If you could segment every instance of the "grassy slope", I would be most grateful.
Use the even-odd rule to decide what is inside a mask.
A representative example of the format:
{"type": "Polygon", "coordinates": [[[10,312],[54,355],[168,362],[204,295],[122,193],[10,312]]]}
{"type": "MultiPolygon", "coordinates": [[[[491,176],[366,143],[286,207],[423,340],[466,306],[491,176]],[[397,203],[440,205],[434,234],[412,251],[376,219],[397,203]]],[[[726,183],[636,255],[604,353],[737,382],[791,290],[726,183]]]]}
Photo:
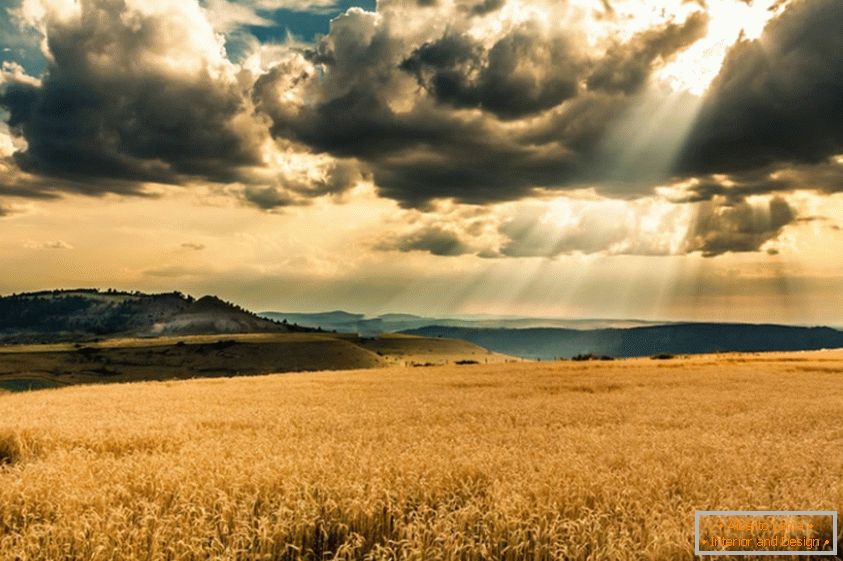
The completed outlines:
{"type": "Polygon", "coordinates": [[[68,384],[258,374],[274,372],[375,368],[389,365],[444,364],[462,360],[499,362],[503,358],[467,342],[392,335],[375,340],[362,340],[350,335],[283,333],[279,334],[261,334],[167,337],[152,339],[121,339],[81,345],[65,344],[8,346],[0,348],[0,387],[17,390],[29,388],[37,389],[68,384]]]}
{"type": "Polygon", "coordinates": [[[0,472],[0,559],[152,559],[321,559],[324,552],[341,559],[618,559],[691,560],[694,509],[843,509],[843,430],[843,352],[817,352],[782,355],[724,355],[660,361],[646,359],[587,363],[537,363],[410,368],[86,387],[0,396],[0,447],[14,463],[0,472]]]}

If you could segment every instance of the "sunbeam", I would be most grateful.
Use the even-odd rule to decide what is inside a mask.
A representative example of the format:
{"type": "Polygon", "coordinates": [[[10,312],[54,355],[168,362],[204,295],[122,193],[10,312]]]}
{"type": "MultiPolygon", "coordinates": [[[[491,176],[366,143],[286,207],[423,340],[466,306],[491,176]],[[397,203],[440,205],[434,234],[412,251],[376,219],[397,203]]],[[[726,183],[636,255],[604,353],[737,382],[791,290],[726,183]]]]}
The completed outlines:
{"type": "Polygon", "coordinates": [[[706,36],[683,52],[677,55],[676,59],[657,72],[656,76],[670,84],[677,91],[685,91],[701,97],[718,73],[729,49],[740,38],[750,40],[759,38],[766,24],[785,9],[787,3],[775,0],[758,0],[747,2],[736,0],[706,0],[706,10],[709,17],[708,32],[706,36]]]}

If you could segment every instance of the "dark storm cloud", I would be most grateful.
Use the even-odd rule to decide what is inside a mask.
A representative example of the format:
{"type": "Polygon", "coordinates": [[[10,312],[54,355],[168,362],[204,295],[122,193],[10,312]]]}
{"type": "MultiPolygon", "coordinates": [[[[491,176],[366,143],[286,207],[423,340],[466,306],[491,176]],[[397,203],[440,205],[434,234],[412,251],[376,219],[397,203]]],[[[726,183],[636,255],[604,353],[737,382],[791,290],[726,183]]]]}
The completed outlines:
{"type": "Polygon", "coordinates": [[[93,194],[108,191],[133,192],[140,181],[179,183],[186,176],[226,182],[239,178],[238,168],[259,163],[256,143],[232,122],[244,109],[244,101],[236,86],[212,77],[206,67],[197,71],[169,71],[147,61],[152,56],[166,56],[165,50],[174,43],[173,27],[164,16],[132,17],[121,0],[83,0],[80,20],[50,21],[48,28],[48,45],[52,58],[41,84],[10,79],[0,88],[0,105],[8,111],[10,128],[25,139],[29,148],[14,155],[21,171],[63,180],[62,188],[93,194]]]}
{"type": "Polygon", "coordinates": [[[496,11],[502,8],[505,4],[505,0],[481,0],[481,1],[472,5],[468,8],[468,12],[474,15],[482,16],[496,11]]]}
{"type": "Polygon", "coordinates": [[[700,204],[697,208],[697,214],[689,231],[685,251],[689,253],[699,251],[706,257],[712,257],[729,252],[758,252],[764,244],[777,238],[786,226],[797,221],[797,214],[783,198],[773,197],[766,206],[757,206],[744,201],[733,204],[723,204],[716,201],[708,201],[700,204]]]}
{"type": "Polygon", "coordinates": [[[208,84],[183,83],[157,76],[107,77],[94,78],[75,71],[68,75],[53,70],[41,88],[16,83],[8,86],[0,97],[0,102],[11,114],[9,125],[27,140],[28,150],[16,154],[15,160],[23,171],[65,178],[86,178],[91,191],[111,190],[99,180],[146,181],[176,184],[183,175],[203,177],[219,181],[233,181],[237,176],[236,167],[259,162],[226,121],[240,110],[238,96],[222,94],[208,84]]]}
{"type": "Polygon", "coordinates": [[[325,176],[318,178],[303,176],[294,176],[286,177],[280,173],[274,185],[257,184],[245,185],[241,197],[251,204],[265,210],[270,210],[283,207],[308,204],[312,199],[326,195],[333,196],[340,195],[355,186],[357,182],[364,178],[355,164],[344,161],[337,161],[325,167],[325,176]]]}
{"type": "Polygon", "coordinates": [[[685,195],[674,198],[674,202],[698,202],[707,201],[719,196],[730,202],[739,202],[748,196],[762,194],[786,193],[798,190],[809,190],[829,194],[843,191],[843,162],[837,158],[830,158],[817,164],[786,165],[782,167],[772,166],[727,175],[715,174],[700,175],[694,179],[694,183],[685,189],[685,195]]]}
{"type": "MultiPolygon", "coordinates": [[[[435,39],[412,44],[393,27],[401,22],[357,11],[347,13],[333,21],[331,33],[302,55],[314,68],[288,60],[257,80],[253,95],[257,108],[271,117],[274,136],[303,143],[316,152],[357,160],[373,177],[380,194],[398,201],[402,206],[424,208],[436,197],[477,204],[518,199],[531,193],[535,187],[566,188],[597,180],[609,170],[601,160],[606,132],[634,102],[633,87],[577,88],[602,62],[588,58],[576,33],[564,37],[545,34],[537,24],[528,22],[509,31],[486,46],[458,31],[446,31],[435,39]],[[291,104],[286,98],[295,90],[307,102],[291,104]]],[[[667,25],[633,38],[626,47],[645,58],[638,83],[678,50],[690,44],[704,24],[705,16],[692,16],[688,23],[667,25]]],[[[614,45],[610,58],[620,57],[624,45],[614,45]]]]}
{"type": "Polygon", "coordinates": [[[688,46],[704,36],[707,30],[708,20],[707,14],[700,12],[691,15],[682,25],[673,23],[638,34],[628,44],[616,44],[609,48],[604,58],[600,60],[588,76],[587,82],[589,89],[631,94],[640,90],[650,75],[654,61],[661,59],[668,59],[678,51],[688,46]]]}
{"type": "Polygon", "coordinates": [[[244,188],[243,197],[252,204],[264,210],[270,210],[295,205],[295,199],[287,192],[283,189],[272,186],[265,186],[249,185],[244,188]]]}
{"type": "Polygon", "coordinates": [[[442,256],[455,256],[473,253],[472,249],[454,232],[447,231],[437,226],[428,226],[379,245],[376,249],[387,250],[396,250],[404,252],[417,251],[427,252],[433,255],[442,256]]]}
{"type": "MultiPolygon", "coordinates": [[[[79,193],[98,194],[105,191],[93,189],[88,178],[82,176],[74,178],[45,177],[22,172],[19,168],[14,158],[10,157],[0,158],[0,195],[5,196],[48,200],[59,198],[61,193],[79,193]]],[[[133,180],[111,180],[108,186],[108,192],[147,197],[154,197],[155,195],[142,190],[139,184],[133,180]]]]}
{"type": "Polygon", "coordinates": [[[790,191],[796,188],[793,182],[782,179],[773,180],[769,176],[769,172],[766,170],[760,173],[747,173],[729,176],[727,180],[714,175],[707,175],[696,178],[696,183],[691,187],[687,189],[687,195],[677,198],[675,202],[704,202],[720,197],[731,203],[738,203],[743,201],[746,197],[754,194],[790,191]]]}
{"type": "Polygon", "coordinates": [[[254,92],[257,107],[273,118],[273,134],[282,138],[293,138],[320,152],[339,157],[356,158],[371,173],[382,195],[396,199],[406,206],[421,206],[434,197],[451,197],[476,202],[517,198],[535,185],[557,180],[570,171],[571,157],[564,148],[550,145],[537,149],[520,143],[517,138],[503,134],[481,116],[460,116],[423,98],[416,100],[411,110],[399,114],[389,105],[387,96],[397,76],[410,77],[397,67],[403,59],[396,55],[396,41],[386,28],[374,28],[369,14],[350,13],[334,21],[333,33],[308,57],[325,64],[325,76],[315,79],[304,74],[292,64],[280,65],[257,81],[254,92]],[[312,101],[306,105],[291,107],[282,103],[279,92],[299,85],[310,77],[312,89],[304,92],[312,101]]]}
{"type": "MultiPolygon", "coordinates": [[[[719,75],[706,96],[705,103],[680,157],[677,171],[686,174],[737,173],[791,164],[823,162],[831,156],[843,153],[843,66],[840,61],[843,45],[843,4],[838,0],[811,0],[793,3],[782,15],[769,24],[762,37],[755,41],[741,40],[729,53],[719,75]]],[[[843,176],[838,176],[838,183],[843,182],[843,176]]]]}
{"type": "Polygon", "coordinates": [[[365,178],[355,164],[345,161],[335,161],[324,168],[324,176],[319,178],[292,175],[288,177],[282,174],[278,174],[273,185],[252,184],[244,187],[242,195],[243,199],[259,208],[267,210],[283,207],[307,204],[312,199],[328,195],[340,195],[355,186],[357,182],[365,178]]]}
{"type": "Polygon", "coordinates": [[[488,51],[467,35],[447,34],[436,41],[424,44],[412,52],[400,65],[401,69],[415,76],[420,86],[438,101],[459,108],[482,108],[503,119],[514,119],[555,107],[576,95],[582,56],[562,37],[542,38],[537,24],[533,22],[520,26],[497,41],[488,51]]]}
{"type": "MultiPolygon", "coordinates": [[[[14,132],[26,140],[27,149],[14,155],[18,176],[0,178],[0,193],[45,196],[66,191],[140,193],[142,181],[184,184],[197,179],[233,185],[230,190],[258,208],[273,209],[346,192],[362,179],[372,179],[379,193],[407,207],[428,208],[439,197],[476,204],[516,200],[542,190],[594,187],[603,194],[632,197],[650,193],[656,177],[670,166],[654,162],[651,176],[643,176],[652,156],[675,139],[660,128],[642,143],[627,142],[627,116],[644,105],[644,89],[654,71],[704,34],[708,19],[703,11],[592,50],[578,30],[548,31],[545,24],[529,20],[482,39],[467,31],[479,16],[502,8],[503,0],[457,1],[450,16],[464,19],[449,26],[407,26],[406,18],[446,9],[423,0],[383,2],[377,14],[354,8],[332,20],[330,32],[311,46],[287,45],[264,73],[217,74],[206,61],[189,70],[167,67],[170,51],[190,55],[189,47],[179,48],[185,22],[171,22],[166,15],[132,15],[122,0],[83,0],[81,18],[47,20],[48,45],[52,58],[41,82],[7,76],[0,88],[0,103],[14,132]],[[309,151],[325,164],[318,173],[291,173],[265,168],[262,151],[270,133],[282,151],[309,151]]],[[[841,150],[840,65],[818,62],[841,51],[839,0],[818,0],[792,6],[757,43],[744,41],[734,48],[708,99],[684,155],[678,178],[699,177],[687,191],[686,202],[699,202],[721,197],[736,205],[753,193],[784,192],[810,184],[825,191],[840,190],[839,164],[829,158],[841,150]],[[791,137],[772,130],[795,130],[791,137]],[[717,174],[728,173],[728,184],[717,174]]]]}

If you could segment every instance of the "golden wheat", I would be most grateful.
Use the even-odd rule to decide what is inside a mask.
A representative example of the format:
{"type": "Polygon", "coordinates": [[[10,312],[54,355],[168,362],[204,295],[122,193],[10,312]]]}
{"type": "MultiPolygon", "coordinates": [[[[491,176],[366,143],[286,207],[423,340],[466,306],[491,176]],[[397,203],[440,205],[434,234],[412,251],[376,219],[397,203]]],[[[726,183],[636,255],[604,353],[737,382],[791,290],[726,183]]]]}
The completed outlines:
{"type": "Polygon", "coordinates": [[[636,360],[607,363],[548,363],[377,370],[67,388],[0,397],[0,560],[273,560],[324,559],[409,560],[692,559],[694,509],[838,509],[843,506],[843,383],[843,354],[815,354],[704,357],[669,361],[636,360]]]}

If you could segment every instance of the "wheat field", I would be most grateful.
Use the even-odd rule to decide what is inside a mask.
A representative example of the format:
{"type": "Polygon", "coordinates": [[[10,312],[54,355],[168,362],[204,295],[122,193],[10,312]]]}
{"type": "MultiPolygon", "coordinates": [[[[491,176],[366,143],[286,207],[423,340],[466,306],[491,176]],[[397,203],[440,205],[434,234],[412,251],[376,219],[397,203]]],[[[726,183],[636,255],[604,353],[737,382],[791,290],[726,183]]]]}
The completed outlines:
{"type": "Polygon", "coordinates": [[[729,355],[663,360],[533,363],[388,369],[76,387],[0,396],[0,560],[296,560],[300,559],[443,560],[680,560],[693,558],[693,512],[698,509],[841,509],[843,505],[843,353],[835,351],[784,355],[729,355]]]}

